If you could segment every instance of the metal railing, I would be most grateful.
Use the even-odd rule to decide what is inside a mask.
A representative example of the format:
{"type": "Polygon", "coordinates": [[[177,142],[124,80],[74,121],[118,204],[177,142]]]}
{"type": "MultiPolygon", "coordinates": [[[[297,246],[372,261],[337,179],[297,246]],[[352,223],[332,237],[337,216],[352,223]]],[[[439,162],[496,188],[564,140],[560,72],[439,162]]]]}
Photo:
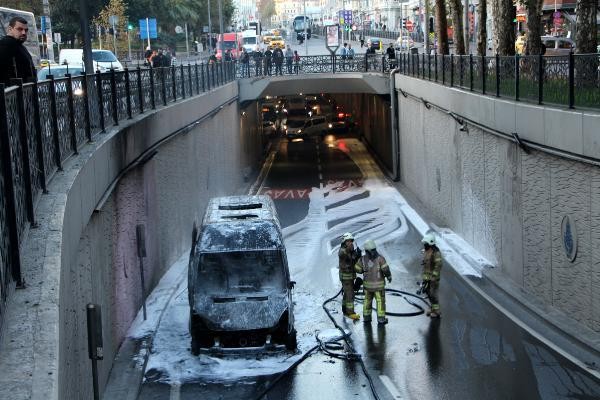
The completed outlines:
{"type": "Polygon", "coordinates": [[[378,54],[355,54],[352,58],[344,57],[337,55],[326,55],[302,56],[298,62],[291,59],[284,59],[279,66],[271,59],[271,62],[265,58],[250,59],[248,63],[237,63],[237,78],[259,77],[321,73],[365,72],[375,72],[386,73],[396,65],[393,59],[391,63],[385,56],[378,54]]]}
{"type": "Polygon", "coordinates": [[[398,66],[402,74],[478,93],[520,101],[559,106],[600,109],[600,54],[571,54],[563,56],[544,56],[540,55],[528,56],[517,56],[433,55],[401,53],[397,57],[398,66]]]}
{"type": "Polygon", "coordinates": [[[219,63],[215,64],[191,64],[160,68],[139,68],[84,75],[68,75],[64,78],[47,80],[23,85],[20,81],[6,90],[4,85],[0,85],[0,325],[4,318],[4,306],[13,281],[19,286],[23,286],[19,249],[27,228],[36,226],[35,205],[41,194],[46,192],[48,182],[68,158],[77,154],[83,146],[111,126],[116,126],[123,121],[173,102],[205,92],[235,79],[235,63],[219,63]]]}

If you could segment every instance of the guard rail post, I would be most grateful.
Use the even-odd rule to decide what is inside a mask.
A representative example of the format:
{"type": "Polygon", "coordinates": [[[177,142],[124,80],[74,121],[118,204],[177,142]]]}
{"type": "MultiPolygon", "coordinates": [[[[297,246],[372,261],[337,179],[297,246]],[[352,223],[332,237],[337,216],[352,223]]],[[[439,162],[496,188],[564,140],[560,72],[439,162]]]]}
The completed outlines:
{"type": "Polygon", "coordinates": [[[150,93],[151,109],[156,109],[155,92],[154,72],[154,68],[151,66],[149,69],[149,78],[151,90],[150,93]]]}
{"type": "Polygon", "coordinates": [[[575,104],[574,83],[575,79],[574,74],[575,67],[574,66],[575,62],[575,57],[573,52],[569,53],[568,73],[569,83],[568,81],[569,89],[569,109],[573,109],[575,104]]]}
{"type": "Polygon", "coordinates": [[[141,70],[141,69],[138,63],[138,66],[136,70],[136,75],[138,91],[139,112],[141,114],[145,113],[144,112],[144,98],[142,85],[141,70]]]}
{"type": "Polygon", "coordinates": [[[5,85],[0,82],[0,137],[2,169],[4,184],[5,194],[5,214],[7,218],[8,232],[8,238],[9,240],[8,247],[10,254],[10,261],[12,278],[16,281],[18,287],[23,287],[21,272],[20,248],[19,242],[14,193],[14,182],[11,158],[10,145],[10,139],[8,126],[5,91],[5,85]]]}
{"type": "Polygon", "coordinates": [[[38,176],[39,176],[40,183],[43,193],[47,193],[46,178],[46,173],[44,155],[43,136],[40,118],[39,95],[39,85],[37,81],[34,81],[32,89],[32,97],[34,113],[34,124],[36,140],[36,154],[39,172],[38,176]]]}
{"type": "Polygon", "coordinates": [[[486,59],[485,55],[481,55],[481,63],[482,67],[481,69],[482,89],[482,94],[486,95],[486,84],[487,72],[486,59]]]}
{"type": "Polygon", "coordinates": [[[175,66],[171,65],[169,68],[171,76],[171,84],[173,95],[173,99],[174,103],[177,99],[176,87],[176,73],[175,66]]]}
{"type": "Polygon", "coordinates": [[[73,94],[72,83],[72,75],[69,73],[65,74],[66,80],[67,103],[69,114],[69,123],[70,137],[71,147],[75,155],[79,154],[78,153],[77,146],[77,140],[75,122],[75,115],[73,94]]]}
{"type": "Polygon", "coordinates": [[[538,57],[538,104],[541,105],[543,104],[543,93],[544,71],[544,58],[542,54],[539,54],[538,57]]]}
{"type": "Polygon", "coordinates": [[[102,134],[106,132],[105,128],[104,111],[103,88],[102,75],[100,71],[96,71],[96,79],[98,95],[99,118],[100,125],[102,134]]]}
{"type": "Polygon", "coordinates": [[[113,123],[114,126],[118,126],[119,119],[118,116],[118,104],[117,95],[116,76],[116,72],[114,68],[111,68],[110,76],[111,94],[111,103],[113,123]]]}
{"type": "Polygon", "coordinates": [[[520,86],[520,58],[519,54],[516,54],[515,57],[515,101],[519,101],[520,95],[520,90],[519,92],[520,86]]]}
{"type": "Polygon", "coordinates": [[[126,103],[126,107],[127,115],[128,119],[132,119],[132,112],[130,83],[129,70],[126,66],[124,70],[125,82],[126,103]]]}
{"type": "Polygon", "coordinates": [[[83,96],[84,112],[84,128],[86,137],[88,142],[92,142],[92,137],[90,117],[89,98],[89,84],[88,77],[85,71],[82,71],[82,83],[83,93],[82,98],[83,96]]]}
{"type": "Polygon", "coordinates": [[[22,156],[20,160],[23,173],[26,205],[27,215],[31,225],[33,227],[37,226],[35,220],[33,198],[33,191],[31,177],[31,169],[26,121],[24,101],[23,81],[20,79],[11,79],[12,83],[17,85],[17,108],[19,123],[19,132],[22,156]]]}
{"type": "Polygon", "coordinates": [[[50,103],[51,119],[53,142],[54,150],[55,162],[57,166],[58,170],[62,171],[62,158],[61,154],[59,134],[58,121],[58,116],[56,104],[56,93],[54,75],[47,75],[47,77],[50,81],[50,103]]]}
{"type": "Polygon", "coordinates": [[[496,62],[495,66],[496,74],[496,97],[500,97],[500,57],[498,53],[497,52],[495,56],[496,62]]]}
{"type": "Polygon", "coordinates": [[[181,85],[182,95],[182,99],[184,99],[186,98],[185,91],[185,80],[184,67],[182,63],[180,66],[181,85]]]}
{"type": "Polygon", "coordinates": [[[450,56],[450,87],[453,87],[454,85],[454,56],[452,53],[450,56]]]}

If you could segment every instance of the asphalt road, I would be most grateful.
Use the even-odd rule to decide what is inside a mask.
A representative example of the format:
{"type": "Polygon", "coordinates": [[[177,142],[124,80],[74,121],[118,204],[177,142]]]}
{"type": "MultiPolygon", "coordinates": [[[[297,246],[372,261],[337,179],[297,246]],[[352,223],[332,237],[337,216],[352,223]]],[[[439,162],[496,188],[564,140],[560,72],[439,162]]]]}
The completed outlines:
{"type": "MultiPolygon", "coordinates": [[[[434,321],[423,315],[412,317],[389,317],[389,324],[382,326],[351,321],[340,316],[338,299],[328,306],[337,322],[351,333],[351,342],[364,361],[369,379],[357,362],[335,358],[319,352],[312,355],[272,387],[264,399],[319,399],[376,398],[369,388],[370,378],[379,399],[507,399],[600,399],[600,383],[528,334],[472,291],[461,276],[447,266],[443,269],[440,295],[443,317],[434,321]]],[[[378,191],[360,187],[364,175],[356,164],[358,155],[352,156],[352,149],[362,146],[351,139],[339,141],[326,141],[280,142],[275,159],[260,191],[273,196],[285,231],[289,232],[316,210],[308,205],[324,187],[337,188],[325,193],[338,195],[352,187],[352,195],[324,206],[328,229],[334,230],[337,225],[355,224],[365,230],[387,225],[389,240],[386,251],[391,260],[393,283],[387,287],[414,293],[420,270],[420,236],[405,219],[399,218],[397,230],[405,230],[401,236],[394,236],[393,227],[373,210],[365,210],[377,203],[378,191]],[[334,213],[343,208],[341,215],[334,213]]],[[[243,376],[236,379],[200,376],[177,383],[169,382],[168,377],[147,373],[139,399],[254,399],[272,383],[278,374],[243,376]]],[[[303,353],[311,346],[315,332],[330,330],[334,327],[321,307],[323,300],[335,294],[340,285],[329,267],[332,261],[330,257],[320,263],[307,263],[306,271],[299,267],[300,260],[290,260],[292,278],[298,281],[294,295],[297,303],[295,314],[299,338],[304,338],[303,353]]],[[[416,311],[402,297],[387,293],[387,312],[398,313],[416,311]]],[[[357,309],[362,315],[362,306],[357,301],[357,309]]],[[[388,206],[382,196],[381,208],[388,206]]],[[[246,362],[255,362],[251,356],[246,362]]]]}

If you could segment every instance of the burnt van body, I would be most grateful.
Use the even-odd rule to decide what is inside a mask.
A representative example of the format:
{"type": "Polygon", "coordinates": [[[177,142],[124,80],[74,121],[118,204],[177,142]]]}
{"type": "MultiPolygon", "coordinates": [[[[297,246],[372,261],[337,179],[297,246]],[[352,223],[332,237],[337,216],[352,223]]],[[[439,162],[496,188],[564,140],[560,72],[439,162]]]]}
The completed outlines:
{"type": "Polygon", "coordinates": [[[284,243],[274,204],[269,196],[229,196],[210,199],[199,233],[194,235],[188,273],[188,291],[190,310],[190,333],[192,337],[192,352],[197,355],[202,349],[221,350],[247,348],[265,349],[286,348],[293,351],[296,347],[296,332],[294,328],[292,298],[292,288],[284,243]]]}

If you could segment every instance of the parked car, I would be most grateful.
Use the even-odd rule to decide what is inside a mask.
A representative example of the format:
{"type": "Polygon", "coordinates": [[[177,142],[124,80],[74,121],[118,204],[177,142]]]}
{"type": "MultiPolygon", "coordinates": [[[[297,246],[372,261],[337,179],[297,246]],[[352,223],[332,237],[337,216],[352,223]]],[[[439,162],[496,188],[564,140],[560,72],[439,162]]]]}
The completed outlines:
{"type": "Polygon", "coordinates": [[[48,75],[52,75],[55,79],[62,78],[68,73],[74,76],[80,75],[84,72],[84,67],[82,66],[55,65],[50,65],[42,68],[38,71],[37,76],[37,81],[42,81],[48,79],[48,75]]]}
{"type": "Polygon", "coordinates": [[[301,138],[305,138],[306,134],[303,131],[304,126],[305,122],[305,118],[292,118],[288,117],[285,122],[282,126],[283,131],[288,141],[292,141],[294,139],[301,138]]]}
{"type": "Polygon", "coordinates": [[[542,42],[546,48],[546,52],[545,55],[556,56],[563,56],[575,51],[575,43],[572,39],[564,37],[542,36],[541,38],[542,42]]]}
{"type": "Polygon", "coordinates": [[[247,350],[295,350],[297,345],[293,311],[292,290],[295,282],[291,281],[283,237],[275,206],[270,197],[263,195],[253,196],[234,196],[213,198],[209,200],[200,230],[197,234],[195,228],[192,237],[192,247],[188,269],[188,298],[190,310],[189,329],[191,336],[191,352],[196,356],[200,351],[215,352],[247,350]]]}
{"type": "MultiPolygon", "coordinates": [[[[117,71],[123,71],[123,66],[112,52],[108,50],[104,50],[92,49],[92,55],[94,70],[100,70],[102,73],[113,69],[117,71]]],[[[59,56],[59,64],[74,66],[83,65],[83,49],[61,49],[59,56]]]]}
{"type": "Polygon", "coordinates": [[[280,36],[273,36],[270,41],[268,46],[270,49],[281,48],[279,49],[283,49],[285,48],[285,44],[284,39],[280,36]]]}

